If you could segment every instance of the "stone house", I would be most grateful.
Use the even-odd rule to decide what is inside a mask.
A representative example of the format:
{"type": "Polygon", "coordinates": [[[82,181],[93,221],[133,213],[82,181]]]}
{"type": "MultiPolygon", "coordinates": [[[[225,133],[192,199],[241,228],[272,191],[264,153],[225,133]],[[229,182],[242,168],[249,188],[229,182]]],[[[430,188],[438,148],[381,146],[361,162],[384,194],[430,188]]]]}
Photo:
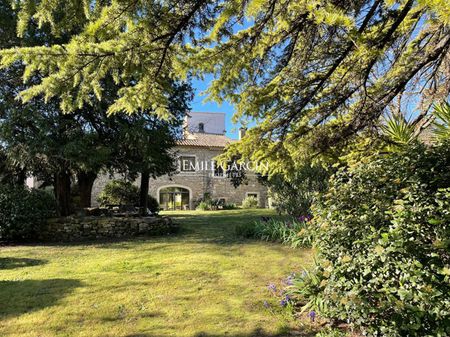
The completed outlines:
{"type": "MultiPolygon", "coordinates": [[[[258,182],[256,175],[251,171],[246,171],[248,183],[240,185],[236,188],[232,185],[227,170],[216,164],[214,158],[222,153],[227,145],[235,141],[225,135],[225,113],[192,112],[185,120],[185,133],[183,139],[179,140],[174,150],[178,159],[178,169],[176,173],[170,176],[166,175],[150,180],[149,193],[159,201],[161,208],[168,210],[194,209],[197,203],[203,198],[220,199],[225,203],[232,203],[240,205],[245,197],[252,196],[257,198],[260,207],[267,207],[267,188],[258,182]]],[[[110,178],[103,175],[94,182],[92,197],[92,204],[97,205],[97,197],[110,178]]],[[[243,135],[244,130],[240,130],[240,136],[243,135]]],[[[138,179],[135,184],[140,184],[138,179]]]]}

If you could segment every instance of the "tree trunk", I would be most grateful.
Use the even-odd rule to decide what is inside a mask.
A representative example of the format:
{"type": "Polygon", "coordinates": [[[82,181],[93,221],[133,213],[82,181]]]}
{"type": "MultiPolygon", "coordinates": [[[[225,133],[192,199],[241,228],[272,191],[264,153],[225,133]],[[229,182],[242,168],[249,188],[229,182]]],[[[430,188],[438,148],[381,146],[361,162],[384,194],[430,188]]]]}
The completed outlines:
{"type": "Polygon", "coordinates": [[[71,198],[70,194],[71,188],[71,176],[68,171],[64,170],[65,171],[59,171],[55,176],[54,188],[57,205],[57,212],[59,216],[67,216],[71,214],[71,198]]]}
{"type": "Polygon", "coordinates": [[[91,198],[92,190],[94,182],[97,177],[97,173],[93,171],[84,171],[77,173],[77,178],[79,191],[80,201],[80,207],[85,208],[91,207],[91,198]]]}
{"type": "Polygon", "coordinates": [[[150,175],[148,171],[143,171],[141,174],[140,195],[140,205],[139,203],[140,208],[140,212],[143,216],[148,214],[148,199],[149,183],[150,175]]]}

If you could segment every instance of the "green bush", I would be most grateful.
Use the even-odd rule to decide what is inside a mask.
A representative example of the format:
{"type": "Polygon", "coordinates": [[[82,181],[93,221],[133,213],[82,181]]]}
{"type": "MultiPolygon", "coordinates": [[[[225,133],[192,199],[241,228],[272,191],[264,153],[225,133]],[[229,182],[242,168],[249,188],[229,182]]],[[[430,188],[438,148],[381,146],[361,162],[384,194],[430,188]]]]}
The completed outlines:
{"type": "Polygon", "coordinates": [[[225,203],[222,207],[223,210],[232,210],[237,209],[237,205],[234,203],[225,203]]]}
{"type": "Polygon", "coordinates": [[[229,204],[225,203],[223,199],[212,199],[208,197],[201,199],[197,202],[196,210],[200,210],[204,211],[209,210],[217,210],[219,209],[228,210],[237,209],[236,204],[230,203],[229,204]]]}
{"type": "Polygon", "coordinates": [[[329,193],[321,199],[315,210],[316,215],[315,222],[319,228],[316,243],[319,254],[319,261],[314,270],[306,276],[296,280],[294,290],[298,302],[320,312],[322,316],[349,321],[369,336],[448,336],[450,332],[450,199],[450,147],[448,143],[433,148],[417,145],[409,147],[405,152],[391,154],[362,162],[352,167],[342,169],[331,179],[329,193]]]}
{"type": "Polygon", "coordinates": [[[56,215],[56,204],[53,195],[45,191],[33,189],[29,190],[24,187],[10,186],[0,184],[0,239],[17,241],[24,240],[32,240],[36,238],[36,235],[45,224],[47,218],[56,215]]]}
{"type": "Polygon", "coordinates": [[[252,196],[248,197],[246,197],[242,202],[242,208],[246,209],[250,209],[257,208],[258,206],[258,199],[252,196]]]}
{"type": "Polygon", "coordinates": [[[268,184],[273,205],[279,213],[286,213],[293,216],[299,216],[307,214],[311,214],[311,205],[319,194],[327,189],[327,183],[329,176],[328,172],[320,166],[313,166],[306,164],[297,170],[294,175],[287,177],[280,175],[276,175],[269,179],[268,184]]]}
{"type": "Polygon", "coordinates": [[[236,226],[236,235],[240,237],[249,238],[257,238],[266,241],[279,242],[294,247],[292,248],[303,247],[310,247],[313,240],[313,233],[308,223],[309,219],[305,217],[300,219],[279,220],[277,219],[264,219],[253,223],[240,225],[236,226]]]}
{"type": "Polygon", "coordinates": [[[130,182],[122,180],[113,180],[108,182],[101,193],[99,195],[97,199],[99,203],[103,206],[108,205],[139,205],[139,188],[130,182]]]}
{"type": "Polygon", "coordinates": [[[200,201],[197,206],[196,209],[197,210],[205,211],[207,210],[211,210],[212,205],[210,200],[205,200],[207,201],[200,201]]]}

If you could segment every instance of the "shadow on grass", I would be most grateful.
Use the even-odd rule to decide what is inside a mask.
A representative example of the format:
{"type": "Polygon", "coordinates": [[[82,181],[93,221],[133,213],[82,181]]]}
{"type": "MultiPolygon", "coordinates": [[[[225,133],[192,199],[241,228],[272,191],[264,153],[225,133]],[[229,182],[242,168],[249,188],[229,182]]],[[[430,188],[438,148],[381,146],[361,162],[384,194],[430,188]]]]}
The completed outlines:
{"type": "MultiPolygon", "coordinates": [[[[249,333],[227,334],[229,333],[221,334],[212,334],[200,332],[191,337],[286,337],[290,336],[305,337],[312,337],[316,335],[317,331],[314,332],[310,331],[304,332],[297,330],[293,331],[289,331],[277,333],[268,333],[261,329],[255,329],[253,332],[249,333]]],[[[140,334],[132,334],[123,336],[126,337],[167,337],[162,335],[156,335],[144,333],[140,334]]]]}
{"type": "Polygon", "coordinates": [[[0,318],[6,318],[12,316],[16,316],[42,309],[56,304],[66,295],[75,288],[81,286],[81,282],[77,280],[67,279],[49,279],[45,280],[34,280],[12,281],[0,281],[0,318]]]}
{"type": "Polygon", "coordinates": [[[47,263],[47,261],[46,260],[27,258],[21,258],[8,257],[4,258],[0,258],[0,270],[12,269],[41,265],[47,263]]]}

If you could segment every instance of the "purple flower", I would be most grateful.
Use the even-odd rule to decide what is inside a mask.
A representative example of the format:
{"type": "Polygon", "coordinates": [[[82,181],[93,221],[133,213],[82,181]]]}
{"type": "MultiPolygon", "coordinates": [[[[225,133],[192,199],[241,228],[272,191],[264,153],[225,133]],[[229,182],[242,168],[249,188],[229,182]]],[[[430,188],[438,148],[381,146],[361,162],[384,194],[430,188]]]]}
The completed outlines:
{"type": "Polygon", "coordinates": [[[268,287],[269,291],[274,292],[278,291],[277,290],[276,285],[272,283],[268,285],[268,287]]]}
{"type": "Polygon", "coordinates": [[[295,277],[295,273],[290,274],[287,278],[286,277],[285,284],[289,286],[293,285],[293,281],[295,277]]]}
{"type": "Polygon", "coordinates": [[[290,300],[291,299],[289,295],[285,295],[285,297],[280,301],[280,305],[283,307],[286,307],[288,304],[290,300]]]}
{"type": "Polygon", "coordinates": [[[310,215],[303,215],[298,217],[297,216],[297,220],[300,222],[307,222],[311,220],[312,218],[312,216],[310,215]]]}
{"type": "Polygon", "coordinates": [[[263,303],[263,304],[265,308],[269,308],[270,307],[269,303],[265,300],[263,303]]]}
{"type": "Polygon", "coordinates": [[[314,311],[310,311],[308,314],[308,317],[312,320],[310,321],[314,322],[316,317],[316,312],[314,311]]]}

